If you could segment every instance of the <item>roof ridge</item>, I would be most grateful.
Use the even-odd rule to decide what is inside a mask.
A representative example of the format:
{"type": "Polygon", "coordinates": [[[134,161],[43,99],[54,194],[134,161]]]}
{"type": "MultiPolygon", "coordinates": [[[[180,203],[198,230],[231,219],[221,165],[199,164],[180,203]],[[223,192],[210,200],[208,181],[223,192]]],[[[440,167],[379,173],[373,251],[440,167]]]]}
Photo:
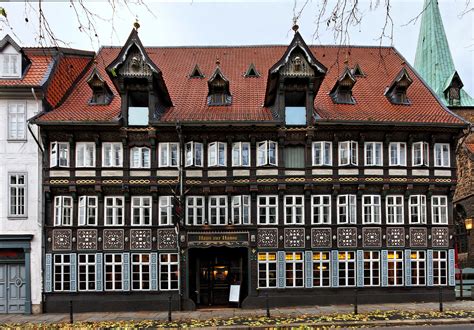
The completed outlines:
{"type": "MultiPolygon", "coordinates": [[[[258,44],[256,45],[196,45],[174,46],[144,46],[145,48],[152,49],[174,49],[183,48],[183,49],[200,48],[204,49],[211,48],[258,48],[283,47],[287,48],[289,46],[286,44],[258,44]]],[[[392,46],[366,45],[324,45],[308,44],[308,47],[325,48],[359,48],[388,49],[395,48],[392,46]]],[[[104,45],[99,48],[98,53],[103,49],[120,49],[124,46],[108,45],[104,45]]]]}

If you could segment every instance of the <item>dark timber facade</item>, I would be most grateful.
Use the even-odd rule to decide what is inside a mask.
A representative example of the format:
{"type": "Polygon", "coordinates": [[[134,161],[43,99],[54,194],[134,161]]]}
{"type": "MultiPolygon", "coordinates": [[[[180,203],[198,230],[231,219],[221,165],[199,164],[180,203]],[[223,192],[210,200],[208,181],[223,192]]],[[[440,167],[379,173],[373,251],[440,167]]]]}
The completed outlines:
{"type": "Polygon", "coordinates": [[[366,48],[308,47],[297,31],[290,46],[144,48],[134,29],[123,48],[101,48],[94,63],[61,106],[36,117],[46,149],[44,158],[45,230],[45,311],[66,311],[71,299],[79,311],[166,309],[170,294],[174,308],[193,309],[205,306],[228,306],[230,285],[240,285],[239,305],[244,308],[263,307],[267,293],[273,306],[336,303],[351,300],[357,287],[360,302],[437,300],[440,285],[447,300],[454,297],[454,255],[452,235],[452,199],[456,183],[455,146],[465,123],[450,113],[436,98],[393,48],[366,48]],[[380,50],[385,57],[385,66],[378,67],[380,50]]]}

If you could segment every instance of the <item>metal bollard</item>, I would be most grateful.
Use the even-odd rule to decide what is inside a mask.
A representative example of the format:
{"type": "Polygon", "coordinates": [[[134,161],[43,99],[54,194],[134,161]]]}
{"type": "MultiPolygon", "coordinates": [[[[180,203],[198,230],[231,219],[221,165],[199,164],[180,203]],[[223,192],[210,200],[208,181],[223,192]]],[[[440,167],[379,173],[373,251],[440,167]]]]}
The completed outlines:
{"type": "Polygon", "coordinates": [[[442,312],[443,312],[443,299],[442,286],[439,286],[439,311],[442,312]]]}
{"type": "Polygon", "coordinates": [[[460,299],[463,299],[463,278],[462,267],[459,267],[460,283],[460,299]]]}
{"type": "Polygon", "coordinates": [[[269,303],[268,291],[266,294],[266,317],[270,318],[270,314],[269,303]]]}
{"type": "Polygon", "coordinates": [[[168,300],[169,300],[168,305],[168,322],[171,322],[172,320],[172,297],[170,293],[168,300]]]}
{"type": "Polygon", "coordinates": [[[354,314],[357,315],[358,313],[358,290],[357,288],[353,291],[355,291],[354,304],[354,314]]]}
{"type": "Polygon", "coordinates": [[[69,314],[70,322],[68,323],[72,324],[74,323],[73,314],[73,303],[71,299],[69,302],[69,314]]]}

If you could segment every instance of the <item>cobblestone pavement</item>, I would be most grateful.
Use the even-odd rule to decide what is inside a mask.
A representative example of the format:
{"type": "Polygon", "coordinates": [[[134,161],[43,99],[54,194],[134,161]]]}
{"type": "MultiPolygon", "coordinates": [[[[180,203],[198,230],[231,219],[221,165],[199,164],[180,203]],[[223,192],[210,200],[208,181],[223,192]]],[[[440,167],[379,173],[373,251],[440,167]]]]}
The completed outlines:
{"type": "MultiPolygon", "coordinates": [[[[147,311],[145,312],[112,312],[78,313],[74,314],[74,321],[110,321],[133,320],[167,320],[167,312],[160,311],[160,312],[147,311]]],[[[172,315],[173,320],[188,319],[195,319],[204,320],[212,318],[228,318],[238,316],[262,316],[267,312],[263,309],[250,309],[224,308],[222,309],[201,309],[194,311],[173,312],[172,315]]],[[[338,313],[349,313],[353,312],[353,305],[332,305],[328,306],[307,306],[297,307],[271,308],[271,315],[276,317],[281,316],[296,316],[304,314],[316,315],[338,313]]],[[[28,315],[14,314],[0,314],[0,324],[9,323],[23,323],[27,322],[36,323],[48,323],[69,322],[69,314],[65,313],[49,313],[47,314],[28,315]]],[[[358,306],[359,313],[363,313],[377,310],[386,311],[392,310],[411,311],[435,311],[439,310],[439,303],[409,303],[387,304],[367,304],[358,306]]],[[[467,301],[444,302],[444,310],[455,310],[474,311],[474,301],[467,301]]]]}

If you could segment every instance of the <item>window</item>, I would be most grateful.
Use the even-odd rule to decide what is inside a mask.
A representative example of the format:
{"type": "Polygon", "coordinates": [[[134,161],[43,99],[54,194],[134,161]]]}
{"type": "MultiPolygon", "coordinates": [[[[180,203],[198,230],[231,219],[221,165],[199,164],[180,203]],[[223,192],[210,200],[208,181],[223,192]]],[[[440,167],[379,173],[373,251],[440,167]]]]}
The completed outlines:
{"type": "Polygon", "coordinates": [[[413,166],[428,166],[429,162],[429,154],[428,156],[429,150],[428,143],[426,142],[417,142],[412,144],[412,160],[413,166]]]}
{"type": "Polygon", "coordinates": [[[437,250],[433,251],[433,285],[437,286],[442,285],[447,285],[447,271],[448,273],[447,264],[447,252],[445,251],[435,251],[437,250]]]}
{"type": "Polygon", "coordinates": [[[78,254],[78,279],[79,291],[96,291],[96,254],[78,254]]]}
{"type": "Polygon", "coordinates": [[[337,207],[338,213],[337,217],[338,219],[338,224],[357,224],[356,201],[356,195],[338,195],[338,203],[337,207]]]}
{"type": "Polygon", "coordinates": [[[286,168],[289,169],[304,169],[305,167],[305,147],[301,146],[286,146],[284,150],[284,163],[286,168]]]}
{"type": "Polygon", "coordinates": [[[97,225],[97,218],[98,198],[95,196],[79,196],[79,211],[78,209],[79,216],[79,226],[93,226],[97,225]]]}
{"type": "Polygon", "coordinates": [[[160,196],[158,201],[159,203],[159,225],[162,226],[172,225],[172,207],[173,209],[172,200],[172,196],[160,196]]]}
{"type": "Polygon", "coordinates": [[[204,225],[204,197],[198,196],[187,196],[186,199],[186,223],[189,225],[204,225]]]}
{"type": "Polygon", "coordinates": [[[304,287],[304,263],[303,252],[286,252],[285,255],[285,267],[286,283],[286,287],[304,287]]]}
{"type": "Polygon", "coordinates": [[[331,195],[313,195],[312,198],[311,212],[312,224],[331,224],[331,195]]]}
{"type": "Polygon", "coordinates": [[[131,198],[131,211],[132,225],[138,226],[142,226],[151,225],[152,209],[152,198],[149,196],[136,196],[131,198]]]}
{"type": "Polygon", "coordinates": [[[52,142],[50,146],[50,167],[68,167],[69,165],[69,143],[67,142],[52,142]]]}
{"type": "Polygon", "coordinates": [[[103,143],[102,147],[103,155],[103,166],[106,167],[122,167],[122,144],[120,143],[103,143]]]}
{"type": "Polygon", "coordinates": [[[264,252],[262,253],[258,253],[258,288],[277,288],[277,263],[276,252],[264,252]]]}
{"type": "Polygon", "coordinates": [[[150,267],[151,269],[150,254],[131,254],[131,272],[132,290],[150,290],[150,267]]]}
{"type": "Polygon", "coordinates": [[[227,225],[227,196],[209,196],[209,213],[210,225],[227,225]]]}
{"type": "Polygon", "coordinates": [[[179,164],[179,143],[159,143],[159,167],[177,167],[179,164]]]}
{"type": "Polygon", "coordinates": [[[341,166],[352,165],[358,165],[358,143],[354,141],[347,141],[343,142],[339,142],[339,165],[341,166]]]}
{"type": "Polygon", "coordinates": [[[248,142],[237,142],[232,144],[232,166],[238,167],[239,166],[250,166],[250,143],[248,142]]]}
{"type": "Polygon", "coordinates": [[[232,196],[231,204],[232,214],[232,224],[237,225],[250,225],[250,195],[241,195],[239,196],[232,196]]]}
{"type": "Polygon", "coordinates": [[[26,140],[26,103],[12,103],[8,102],[8,140],[26,140]]]}
{"type": "Polygon", "coordinates": [[[410,256],[411,272],[411,285],[416,286],[422,286],[426,285],[426,266],[425,251],[412,251],[410,256]]]}
{"type": "Polygon", "coordinates": [[[363,224],[381,224],[381,196],[377,195],[363,195],[362,198],[363,224]]]}
{"type": "Polygon", "coordinates": [[[404,196],[400,195],[390,195],[386,197],[386,224],[404,224],[404,196]]]}
{"type": "Polygon", "coordinates": [[[166,291],[171,290],[178,290],[179,286],[179,276],[178,253],[164,253],[160,255],[159,276],[160,290],[166,291]]]}
{"type": "Polygon", "coordinates": [[[116,226],[123,225],[124,201],[124,197],[105,197],[105,226],[116,226]]]}
{"type": "Polygon", "coordinates": [[[54,291],[71,291],[70,281],[71,283],[71,258],[69,254],[54,254],[54,291]]]}
{"type": "Polygon", "coordinates": [[[148,91],[131,90],[128,94],[128,125],[132,126],[147,126],[149,123],[149,117],[150,113],[149,104],[149,95],[148,91]]]}
{"type": "Polygon", "coordinates": [[[225,143],[221,142],[213,142],[208,145],[208,166],[226,166],[226,152],[227,146],[225,143]]]}
{"type": "Polygon", "coordinates": [[[93,143],[80,142],[76,144],[76,167],[94,167],[95,165],[95,144],[93,143]]]}
{"type": "Polygon", "coordinates": [[[278,162],[277,158],[278,150],[278,145],[276,142],[270,141],[262,141],[257,143],[257,166],[258,166],[270,165],[277,166],[278,162]]]}
{"type": "Polygon", "coordinates": [[[268,196],[258,196],[257,199],[258,221],[258,224],[263,225],[274,224],[278,224],[278,196],[274,195],[268,196]]]}
{"type": "Polygon", "coordinates": [[[189,142],[185,144],[185,166],[197,166],[202,167],[203,165],[203,145],[202,143],[194,142],[189,142]]]}
{"type": "Polygon", "coordinates": [[[404,271],[403,268],[403,251],[388,251],[388,261],[387,259],[388,265],[388,286],[402,286],[403,284],[404,271]]]}
{"type": "Polygon", "coordinates": [[[8,173],[9,195],[9,200],[8,217],[27,217],[27,175],[23,173],[8,173]]]}
{"type": "Polygon", "coordinates": [[[312,165],[315,166],[331,166],[332,164],[332,142],[320,141],[316,142],[312,142],[312,165]]]}
{"type": "Polygon", "coordinates": [[[301,90],[290,90],[285,91],[285,123],[287,126],[294,125],[306,125],[306,92],[300,89],[301,90]]]}
{"type": "Polygon", "coordinates": [[[150,168],[150,149],[146,147],[135,147],[131,149],[131,151],[130,164],[131,168],[150,168]]]}
{"type": "Polygon", "coordinates": [[[438,167],[449,167],[450,165],[450,148],[449,144],[445,143],[436,143],[434,146],[434,156],[435,166],[438,167]]]}
{"type": "Polygon", "coordinates": [[[72,226],[73,206],[73,201],[72,197],[68,196],[54,196],[54,226],[72,226]]]}
{"type": "Polygon", "coordinates": [[[426,196],[422,195],[412,195],[409,199],[410,222],[410,224],[426,224],[426,196]]]}
{"type": "Polygon", "coordinates": [[[432,199],[432,224],[448,224],[448,220],[447,211],[448,211],[447,196],[433,196],[432,199]]]}
{"type": "Polygon", "coordinates": [[[22,77],[21,76],[21,58],[20,54],[0,54],[1,64],[1,71],[0,76],[4,78],[22,77]]]}
{"type": "Polygon", "coordinates": [[[313,287],[330,287],[330,281],[331,277],[330,268],[330,252],[313,252],[313,287]]]}
{"type": "Polygon", "coordinates": [[[123,259],[122,254],[104,254],[105,274],[105,291],[119,291],[123,289],[122,283],[123,279],[123,259]]]}
{"type": "Polygon", "coordinates": [[[380,286],[380,251],[364,251],[364,286],[380,286]]]}
{"type": "Polygon", "coordinates": [[[347,251],[338,253],[339,285],[340,287],[349,286],[355,286],[356,282],[356,271],[355,266],[356,268],[355,257],[355,252],[351,251],[347,251]]]}
{"type": "Polygon", "coordinates": [[[300,195],[293,196],[285,196],[284,200],[285,202],[285,224],[304,224],[304,196],[300,195]]]}
{"type": "Polygon", "coordinates": [[[382,143],[380,142],[365,142],[365,165],[368,166],[382,166],[383,164],[383,158],[382,143]]]}
{"type": "Polygon", "coordinates": [[[406,143],[400,142],[389,143],[390,160],[389,165],[392,166],[406,166],[406,143]]]}

